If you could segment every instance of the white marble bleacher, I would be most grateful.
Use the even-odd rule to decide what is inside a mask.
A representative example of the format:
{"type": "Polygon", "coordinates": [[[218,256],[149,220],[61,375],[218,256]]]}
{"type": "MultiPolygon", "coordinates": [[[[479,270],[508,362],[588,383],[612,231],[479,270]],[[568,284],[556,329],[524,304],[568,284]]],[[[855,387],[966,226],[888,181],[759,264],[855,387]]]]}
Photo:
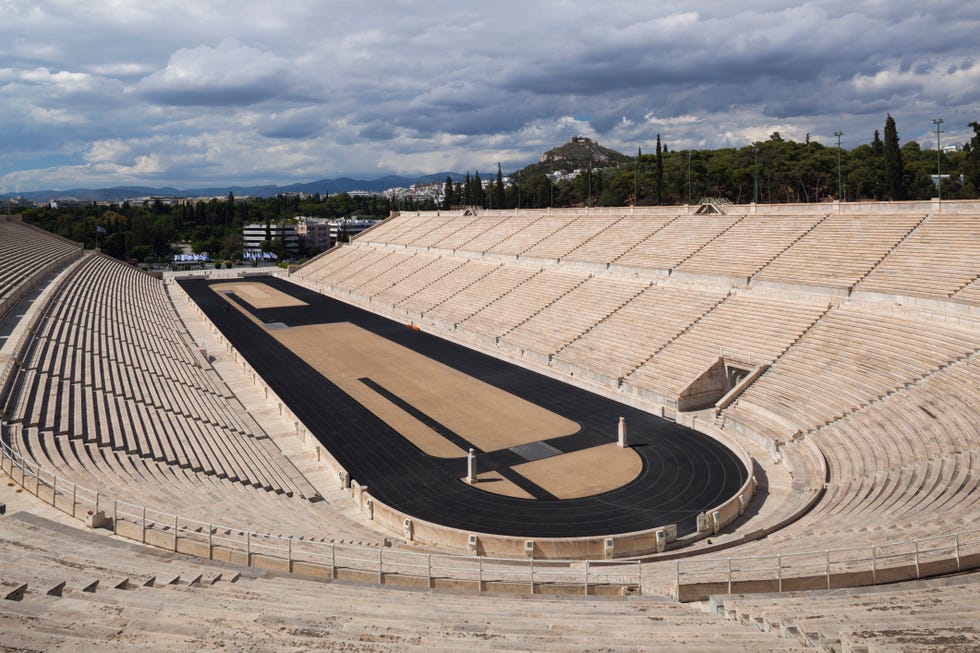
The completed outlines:
{"type": "Polygon", "coordinates": [[[523,256],[530,257],[555,260],[564,259],[568,254],[620,220],[622,216],[593,215],[587,213],[574,215],[564,226],[524,251],[523,256]]]}
{"type": "MultiPolygon", "coordinates": [[[[68,348],[62,354],[63,361],[77,364],[77,353],[89,355],[99,360],[93,381],[97,388],[130,396],[161,384],[179,383],[199,389],[205,394],[177,398],[193,401],[208,401],[213,398],[208,395],[231,396],[227,389],[221,389],[212,376],[191,373],[196,367],[195,360],[183,341],[174,335],[172,322],[158,322],[151,313],[145,313],[143,301],[134,303],[120,301],[113,305],[93,299],[85,292],[80,292],[72,302],[61,302],[48,322],[52,324],[64,323],[71,324],[71,331],[61,343],[68,348]],[[106,363],[124,366],[119,374],[102,375],[106,363]],[[66,311],[73,311],[73,318],[66,317],[66,311]],[[73,349],[76,356],[65,356],[73,349]]],[[[236,413],[227,416],[236,421],[236,413]]]]}
{"type": "Polygon", "coordinates": [[[361,282],[349,284],[348,287],[352,293],[365,298],[372,298],[387,290],[408,277],[416,273],[435,260],[435,257],[408,251],[404,253],[396,252],[386,259],[385,264],[377,269],[359,276],[361,282]]]}
{"type": "Polygon", "coordinates": [[[487,249],[487,253],[518,256],[523,254],[529,249],[568,226],[574,220],[574,216],[566,214],[560,215],[545,215],[530,223],[522,229],[514,233],[507,238],[487,249]]]}
{"type": "Polygon", "coordinates": [[[341,249],[346,253],[343,262],[321,269],[318,278],[320,284],[338,291],[350,292],[357,287],[364,284],[375,276],[384,272],[390,267],[396,266],[411,257],[412,253],[401,250],[394,250],[367,245],[345,246],[341,249]]]}
{"type": "Polygon", "coordinates": [[[975,351],[980,347],[980,332],[963,326],[918,318],[903,313],[883,312],[860,306],[835,307],[825,316],[746,390],[726,412],[728,417],[760,433],[769,432],[773,437],[788,438],[797,431],[805,433],[878,399],[884,395],[975,351]],[[799,401],[800,390],[806,388],[807,401],[799,401]],[[769,418],[774,415],[780,416],[777,423],[769,418]]]}
{"type": "Polygon", "coordinates": [[[505,334],[587,280],[589,274],[579,271],[566,271],[554,268],[548,268],[540,271],[486,305],[458,324],[457,328],[480,336],[494,338],[505,334]]]}
{"type": "Polygon", "coordinates": [[[742,219],[741,215],[696,215],[680,215],[614,260],[612,264],[616,266],[657,270],[671,270],[742,219]]]}
{"type": "MultiPolygon", "coordinates": [[[[544,217],[540,214],[523,214],[517,213],[507,218],[495,221],[488,229],[481,231],[455,248],[459,251],[482,254],[489,251],[509,238],[529,228],[544,217]]],[[[471,231],[467,230],[461,230],[444,241],[456,241],[458,236],[471,231]]],[[[445,247],[441,242],[436,245],[440,247],[445,247]]]]}
{"type": "Polygon", "coordinates": [[[0,542],[0,589],[23,588],[19,600],[0,599],[0,623],[4,646],[17,650],[90,650],[94,648],[131,648],[145,651],[202,650],[336,650],[384,653],[399,651],[588,651],[629,651],[718,650],[745,651],[804,650],[793,642],[750,626],[729,623],[723,615],[654,598],[473,595],[436,591],[414,591],[390,587],[373,587],[290,577],[215,561],[205,561],[124,541],[19,511],[3,518],[5,537],[0,542]]]}
{"type": "Polygon", "coordinates": [[[755,275],[753,280],[796,285],[851,288],[870,271],[923,219],[924,215],[907,213],[883,216],[875,214],[834,214],[829,216],[787,250],[778,256],[755,275]]]}
{"type": "MultiPolygon", "coordinates": [[[[352,252],[346,255],[339,267],[332,269],[321,269],[321,276],[312,278],[323,286],[339,290],[349,291],[364,281],[362,275],[373,276],[390,264],[389,259],[397,254],[393,250],[369,246],[349,246],[341,249],[348,249],[352,252]]],[[[398,257],[391,260],[398,261],[402,260],[407,255],[402,252],[397,252],[398,257]]]]}
{"type": "Polygon", "coordinates": [[[972,574],[908,583],[896,588],[888,586],[832,590],[824,592],[797,592],[782,594],[712,596],[711,605],[733,622],[776,634],[817,649],[849,652],[883,653],[887,651],[926,651],[965,652],[980,649],[980,630],[976,626],[978,614],[977,605],[980,600],[980,574],[972,574]]]}
{"type": "MultiPolygon", "coordinates": [[[[426,312],[424,316],[429,319],[434,319],[453,325],[460,323],[521,284],[538,274],[540,270],[527,267],[498,265],[483,274],[426,312]]],[[[466,270],[483,272],[487,263],[477,267],[475,261],[460,268],[460,271],[466,270]]]]}
{"type": "Polygon", "coordinates": [[[372,299],[390,306],[398,305],[403,302],[411,303],[412,299],[421,293],[429,286],[438,282],[456,271],[467,262],[467,259],[448,257],[427,257],[427,261],[424,265],[375,295],[372,299]]]}
{"type": "Polygon", "coordinates": [[[328,275],[356,259],[363,251],[349,245],[338,245],[315,257],[299,268],[294,274],[314,282],[319,282],[328,275]]]}
{"type": "Polygon", "coordinates": [[[468,249],[465,245],[482,234],[508,222],[513,216],[509,213],[504,215],[492,213],[487,215],[481,215],[474,219],[465,216],[461,228],[447,234],[438,240],[434,240],[429,244],[433,248],[448,250],[461,250],[468,249]]]}
{"type": "Polygon", "coordinates": [[[894,533],[929,522],[934,531],[968,528],[980,514],[975,500],[980,479],[980,441],[980,394],[977,380],[980,376],[980,355],[976,354],[948,366],[810,434],[827,459],[831,486],[862,487],[866,490],[839,493],[835,499],[822,502],[819,513],[832,516],[836,531],[845,530],[850,523],[856,531],[880,529],[894,533]]]}
{"type": "Polygon", "coordinates": [[[652,390],[671,398],[676,397],[723,355],[747,364],[769,363],[774,360],[827,310],[827,304],[816,300],[805,302],[755,294],[751,291],[741,291],[730,296],[647,360],[623,380],[628,391],[652,390]]]}
{"type": "Polygon", "coordinates": [[[6,216],[0,216],[0,317],[4,316],[23,295],[28,289],[33,287],[54,268],[82,255],[81,245],[18,222],[8,220],[6,216]]]}
{"type": "MultiPolygon", "coordinates": [[[[374,546],[381,539],[366,528],[355,527],[338,520],[336,510],[323,503],[311,503],[300,498],[278,494],[217,476],[200,473],[161,461],[150,459],[75,439],[62,438],[36,428],[23,429],[13,426],[13,434],[22,453],[45,468],[45,480],[54,472],[62,479],[103,494],[105,508],[111,511],[113,499],[128,502],[123,509],[131,514],[139,506],[146,506],[152,514],[179,514],[182,518],[262,533],[295,535],[331,541],[356,541],[374,546]]],[[[58,481],[63,493],[69,484],[58,481]]],[[[59,500],[59,506],[65,507],[68,499],[59,500]]]]}
{"type": "Polygon", "coordinates": [[[478,215],[463,215],[441,212],[434,216],[430,216],[425,228],[419,233],[413,234],[413,238],[404,244],[417,249],[428,249],[443,239],[451,236],[475,221],[481,220],[478,215]]]}
{"type": "Polygon", "coordinates": [[[616,385],[618,380],[643,363],[652,353],[657,351],[726,297],[728,290],[701,290],[667,286],[652,285],[554,355],[555,368],[583,371],[603,379],[608,384],[616,385]]]}
{"type": "Polygon", "coordinates": [[[828,458],[837,450],[858,444],[867,449],[863,456],[851,454],[844,457],[852,466],[849,474],[837,471],[835,465],[830,466],[832,479],[855,475],[867,475],[912,464],[919,460],[943,457],[980,446],[975,437],[980,431],[980,395],[977,391],[980,374],[980,359],[975,355],[950,365],[850,415],[846,418],[814,431],[811,436],[828,458]]]}
{"type": "MultiPolygon", "coordinates": [[[[110,537],[71,526],[36,515],[20,512],[4,520],[4,531],[7,536],[0,545],[0,557],[4,564],[0,574],[6,583],[28,585],[21,601],[28,602],[34,600],[43,605],[55,597],[65,597],[85,593],[93,594],[119,586],[166,586],[177,577],[181,578],[185,584],[210,570],[212,578],[231,568],[218,564],[152,550],[137,544],[114,541],[110,537]]],[[[10,615],[7,611],[16,607],[10,600],[1,602],[0,614],[10,615]]]]}
{"type": "Polygon", "coordinates": [[[784,215],[749,215],[676,267],[676,271],[697,274],[718,275],[726,277],[746,279],[754,274],[766,264],[789,247],[826,216],[788,214],[784,215]]]}
{"type": "Polygon", "coordinates": [[[940,214],[928,216],[911,235],[886,256],[854,289],[858,290],[898,295],[911,295],[946,300],[980,275],[980,222],[975,215],[940,214]]]}
{"type": "Polygon", "coordinates": [[[395,303],[395,307],[420,315],[427,314],[430,310],[448,300],[500,267],[500,263],[475,260],[442,258],[442,265],[450,266],[450,261],[460,264],[452,268],[451,273],[439,277],[432,282],[422,287],[418,291],[395,303]]]}
{"type": "Polygon", "coordinates": [[[408,245],[429,233],[436,227],[444,224],[450,216],[427,214],[399,216],[395,218],[392,228],[384,242],[391,245],[408,245]]]}
{"type": "Polygon", "coordinates": [[[648,287],[647,282],[590,277],[502,337],[501,342],[548,357],[557,352],[628,302],[648,287]]]}
{"type": "Polygon", "coordinates": [[[271,450],[266,437],[235,402],[230,402],[211,371],[199,367],[180,334],[183,330],[160,282],[131,267],[105,257],[93,256],[77,266],[49,305],[47,318],[37,331],[31,350],[44,352],[44,356],[30,356],[25,362],[18,395],[33,398],[6,416],[8,421],[135,455],[150,458],[276,492],[293,493],[294,487],[280,470],[286,461],[271,450]],[[69,314],[78,320],[67,328],[69,314]]]}
{"type": "Polygon", "coordinates": [[[671,221],[677,216],[665,215],[648,216],[626,215],[611,222],[608,226],[567,253],[563,258],[570,261],[592,263],[606,266],[671,221]]]}
{"type": "Polygon", "coordinates": [[[950,297],[956,301],[976,305],[980,305],[980,274],[977,277],[957,291],[950,297]]]}
{"type": "Polygon", "coordinates": [[[385,220],[359,236],[358,241],[362,243],[386,243],[395,242],[400,236],[417,228],[426,220],[429,214],[423,216],[411,213],[404,213],[385,220]]]}

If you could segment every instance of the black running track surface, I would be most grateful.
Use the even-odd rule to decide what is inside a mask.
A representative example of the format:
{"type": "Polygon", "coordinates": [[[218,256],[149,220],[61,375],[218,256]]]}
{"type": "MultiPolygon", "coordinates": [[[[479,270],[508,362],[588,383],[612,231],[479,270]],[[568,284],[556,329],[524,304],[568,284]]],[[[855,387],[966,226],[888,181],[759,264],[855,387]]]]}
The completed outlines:
{"type": "MultiPolygon", "coordinates": [[[[735,494],[747,478],[747,472],[735,454],[708,437],[677,424],[483,354],[273,277],[250,277],[244,280],[264,283],[309,304],[301,307],[255,309],[239,296],[234,299],[265,324],[281,322],[289,326],[338,322],[349,322],[581,424],[580,432],[531,446],[534,451],[477,452],[479,472],[494,468],[537,498],[513,498],[480,490],[460,480],[466,473],[466,458],[444,459],[430,457],[350,397],[237,310],[226,310],[228,303],[208,286],[221,281],[190,279],[179,282],[241,354],[354,479],[380,501],[417,518],[475,532],[528,537],[581,537],[619,534],[677,523],[679,536],[695,530],[697,514],[716,506],[735,494]],[[616,441],[618,417],[625,416],[631,445],[643,461],[641,475],[619,488],[591,497],[560,500],[511,471],[509,467],[541,453],[568,452],[616,441]]],[[[397,397],[397,388],[384,388],[367,378],[364,382],[467,451],[469,442],[397,397]]]]}

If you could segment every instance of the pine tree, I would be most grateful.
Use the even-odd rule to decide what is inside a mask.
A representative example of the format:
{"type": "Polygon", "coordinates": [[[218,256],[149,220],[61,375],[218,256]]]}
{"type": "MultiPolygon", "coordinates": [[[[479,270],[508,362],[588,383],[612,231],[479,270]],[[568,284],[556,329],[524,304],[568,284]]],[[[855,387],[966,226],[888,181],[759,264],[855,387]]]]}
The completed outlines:
{"type": "Polygon", "coordinates": [[[897,201],[905,199],[905,186],[903,177],[905,172],[895,120],[888,114],[885,122],[883,147],[884,157],[884,175],[885,191],[889,199],[897,201]]]}

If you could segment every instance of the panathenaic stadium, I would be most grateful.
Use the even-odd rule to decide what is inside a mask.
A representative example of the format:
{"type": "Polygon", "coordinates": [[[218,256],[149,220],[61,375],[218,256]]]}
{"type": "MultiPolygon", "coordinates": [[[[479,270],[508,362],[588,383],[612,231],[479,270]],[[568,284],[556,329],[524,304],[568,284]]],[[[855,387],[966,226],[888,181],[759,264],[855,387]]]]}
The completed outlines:
{"type": "Polygon", "coordinates": [[[630,651],[683,650],[974,651],[980,640],[980,201],[687,206],[604,209],[401,213],[297,268],[211,271],[159,278],[4,215],[0,220],[0,651],[176,650],[509,651],[630,651]]]}

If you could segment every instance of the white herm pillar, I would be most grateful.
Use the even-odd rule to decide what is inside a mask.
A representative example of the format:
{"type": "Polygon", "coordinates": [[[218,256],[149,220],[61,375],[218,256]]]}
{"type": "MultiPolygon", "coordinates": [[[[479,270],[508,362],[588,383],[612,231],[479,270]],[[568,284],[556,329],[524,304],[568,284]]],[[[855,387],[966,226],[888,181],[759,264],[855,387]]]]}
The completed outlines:
{"type": "Polygon", "coordinates": [[[618,446],[625,449],[628,445],[627,440],[627,433],[625,419],[622,415],[619,419],[618,428],[618,446]]]}
{"type": "Polygon", "coordinates": [[[474,449],[470,447],[467,457],[467,483],[472,484],[476,481],[477,474],[476,469],[476,459],[474,449]]]}

